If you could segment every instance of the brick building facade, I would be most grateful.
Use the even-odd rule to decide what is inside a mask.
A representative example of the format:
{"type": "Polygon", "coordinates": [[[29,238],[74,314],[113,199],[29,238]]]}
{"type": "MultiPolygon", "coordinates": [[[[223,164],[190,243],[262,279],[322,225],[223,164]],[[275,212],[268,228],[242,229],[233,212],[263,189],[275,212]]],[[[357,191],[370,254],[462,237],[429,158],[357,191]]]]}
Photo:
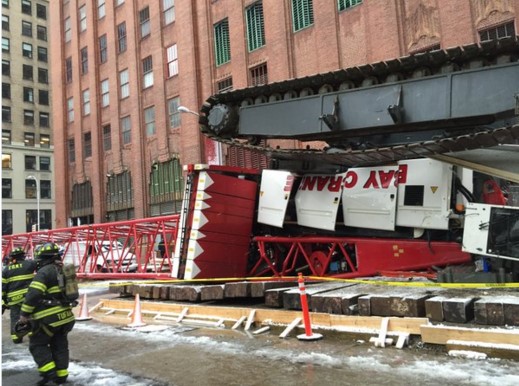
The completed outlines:
{"type": "MultiPolygon", "coordinates": [[[[81,223],[145,217],[178,211],[183,182],[180,166],[189,163],[217,161],[218,146],[199,135],[196,116],[188,114],[180,116],[176,108],[181,105],[196,111],[211,94],[384,60],[433,49],[452,47],[515,34],[519,0],[387,0],[240,0],[158,0],[62,0],[51,2],[52,80],[55,87],[53,108],[57,175],[61,176],[56,185],[58,196],[63,198],[57,209],[58,226],[81,223]]],[[[257,164],[262,160],[254,160],[232,149],[223,149],[223,162],[234,164],[257,164]]]]}

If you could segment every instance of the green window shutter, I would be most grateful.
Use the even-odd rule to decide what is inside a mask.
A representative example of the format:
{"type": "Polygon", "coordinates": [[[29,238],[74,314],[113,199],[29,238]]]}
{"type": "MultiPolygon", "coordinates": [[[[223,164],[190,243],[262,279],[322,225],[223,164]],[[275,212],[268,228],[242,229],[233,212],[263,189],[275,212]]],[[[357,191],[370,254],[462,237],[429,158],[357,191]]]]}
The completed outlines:
{"type": "Polygon", "coordinates": [[[230,61],[231,57],[230,52],[230,42],[229,29],[228,18],[219,23],[214,26],[215,46],[216,66],[224,64],[230,61]]]}
{"type": "Polygon", "coordinates": [[[247,32],[248,48],[249,52],[257,49],[265,45],[264,23],[263,10],[262,2],[258,2],[247,8],[246,13],[247,32]]]}
{"type": "Polygon", "coordinates": [[[313,24],[314,20],[313,11],[313,0],[292,0],[292,5],[293,25],[294,33],[313,24]]]}
{"type": "Polygon", "coordinates": [[[338,10],[341,11],[350,8],[359,4],[362,3],[362,0],[338,0],[338,10]]]}

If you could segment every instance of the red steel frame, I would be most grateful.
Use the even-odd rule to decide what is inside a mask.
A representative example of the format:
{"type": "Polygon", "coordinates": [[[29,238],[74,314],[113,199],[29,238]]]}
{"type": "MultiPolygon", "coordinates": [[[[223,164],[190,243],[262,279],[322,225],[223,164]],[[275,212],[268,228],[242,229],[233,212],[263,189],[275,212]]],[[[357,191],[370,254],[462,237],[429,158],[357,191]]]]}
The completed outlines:
{"type": "Polygon", "coordinates": [[[18,247],[23,247],[30,259],[33,255],[34,248],[47,242],[53,242],[63,247],[64,256],[81,243],[89,248],[85,247],[77,268],[79,278],[108,279],[115,278],[126,279],[149,278],[171,278],[172,256],[178,228],[179,215],[172,215],[142,219],[96,224],[52,230],[2,236],[2,257],[7,256],[12,249],[18,247]],[[119,261],[108,262],[105,255],[99,253],[101,244],[107,241],[111,243],[117,241],[123,245],[119,261]],[[165,242],[165,255],[162,259],[157,257],[157,244],[160,236],[165,242]],[[123,261],[137,266],[136,272],[129,272],[129,265],[123,265],[123,261]],[[95,267],[100,255],[102,263],[100,267],[95,267]]]}
{"type": "Polygon", "coordinates": [[[380,239],[341,237],[292,237],[258,236],[253,238],[259,253],[259,259],[249,272],[249,276],[264,276],[271,275],[277,277],[293,275],[300,271],[307,270],[314,276],[329,276],[341,278],[348,278],[378,275],[381,271],[410,270],[418,270],[427,269],[433,266],[444,266],[450,264],[459,264],[471,261],[471,255],[461,251],[461,246],[454,242],[395,239],[380,239]],[[330,273],[332,262],[339,269],[330,273]]]}

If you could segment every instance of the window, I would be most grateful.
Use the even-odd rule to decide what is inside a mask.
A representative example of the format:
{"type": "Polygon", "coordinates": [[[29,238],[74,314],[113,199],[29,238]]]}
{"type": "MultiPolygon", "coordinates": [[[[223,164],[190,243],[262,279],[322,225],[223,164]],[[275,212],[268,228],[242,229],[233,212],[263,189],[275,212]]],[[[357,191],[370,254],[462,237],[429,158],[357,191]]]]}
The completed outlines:
{"type": "Polygon", "coordinates": [[[107,40],[106,33],[99,38],[99,45],[100,61],[101,63],[105,63],[107,60],[107,40]]]}
{"type": "Polygon", "coordinates": [[[168,77],[171,77],[178,74],[178,61],[177,50],[177,46],[178,45],[174,44],[173,45],[167,48],[167,52],[168,72],[168,77]]]}
{"type": "Polygon", "coordinates": [[[11,235],[13,232],[12,226],[13,220],[13,211],[11,210],[2,210],[2,235],[11,235]]]}
{"type": "Polygon", "coordinates": [[[130,116],[128,116],[121,119],[121,128],[122,138],[123,144],[130,144],[131,142],[131,121],[130,116]]]}
{"type": "Polygon", "coordinates": [[[83,47],[80,52],[81,62],[81,73],[83,74],[87,74],[88,72],[88,49],[87,47],[83,47]]]}
{"type": "Polygon", "coordinates": [[[2,82],[2,98],[5,99],[11,99],[11,85],[8,83],[6,83],[2,82]]]}
{"type": "Polygon", "coordinates": [[[22,13],[29,15],[32,15],[32,6],[31,1],[26,0],[22,0],[21,3],[21,9],[22,13]]]}
{"type": "Polygon", "coordinates": [[[108,151],[111,150],[112,146],[111,141],[111,127],[110,125],[107,125],[103,126],[103,149],[104,151],[108,151]]]}
{"type": "Polygon", "coordinates": [[[46,134],[40,134],[40,147],[43,148],[50,148],[50,135],[46,134]]]}
{"type": "Polygon", "coordinates": [[[230,61],[231,57],[230,50],[230,41],[228,20],[227,18],[214,26],[215,43],[216,67],[226,63],[230,61]]]}
{"type": "Polygon", "coordinates": [[[485,30],[479,32],[480,37],[480,41],[496,40],[501,38],[510,37],[515,35],[515,30],[514,21],[504,24],[485,30]]]}
{"type": "Polygon", "coordinates": [[[67,99],[67,116],[68,122],[73,122],[74,120],[74,108],[73,97],[71,97],[67,99]]]}
{"type": "Polygon", "coordinates": [[[33,103],[34,103],[34,92],[33,88],[25,87],[23,89],[23,98],[24,102],[33,103]]]}
{"type": "Polygon", "coordinates": [[[66,83],[71,83],[72,81],[72,58],[70,57],[65,59],[65,67],[66,69],[65,73],[66,83]]]}
{"type": "Polygon", "coordinates": [[[11,107],[7,106],[2,106],[2,122],[11,122],[11,107]]]}
{"type": "Polygon", "coordinates": [[[180,126],[180,112],[177,110],[180,105],[179,97],[175,97],[168,100],[168,105],[169,127],[171,128],[175,128],[180,126]]]}
{"type": "Polygon", "coordinates": [[[39,83],[48,84],[48,70],[43,68],[38,68],[38,81],[39,83]]]}
{"type": "Polygon", "coordinates": [[[24,110],[24,114],[23,112],[24,118],[24,125],[33,125],[34,123],[34,111],[32,110],[24,110]]]}
{"type": "Polygon", "coordinates": [[[32,23],[25,21],[22,20],[22,35],[25,36],[32,37],[32,23]]]}
{"type": "Polygon", "coordinates": [[[5,76],[10,76],[10,61],[6,60],[2,60],[2,75],[5,76]]]}
{"type": "MultiPolygon", "coordinates": [[[[2,178],[2,197],[3,199],[8,198],[12,198],[12,180],[9,178],[2,178]]],[[[2,212],[2,217],[4,214],[2,210],[2,212]]]]}
{"type": "Polygon", "coordinates": [[[86,31],[87,27],[87,20],[86,9],[86,5],[83,5],[83,6],[79,8],[79,24],[80,32],[86,31]]]}
{"type": "Polygon", "coordinates": [[[150,35],[150,22],[149,7],[145,7],[147,8],[142,9],[139,13],[140,26],[141,38],[142,39],[150,35]]]}
{"type": "Polygon", "coordinates": [[[144,111],[144,115],[146,131],[147,136],[150,136],[155,134],[156,133],[155,120],[155,110],[153,105],[152,107],[146,108],[144,111]]]}
{"type": "Polygon", "coordinates": [[[40,198],[43,199],[51,199],[51,181],[47,180],[41,180],[40,183],[40,198]]]}
{"type": "Polygon", "coordinates": [[[249,52],[253,51],[265,45],[264,21],[263,10],[263,6],[261,1],[254,4],[246,9],[247,37],[248,48],[249,52]]]}
{"type": "Polygon", "coordinates": [[[22,43],[22,54],[23,56],[28,58],[32,58],[33,54],[32,53],[32,45],[28,43],[22,43]]]}
{"type": "Polygon", "coordinates": [[[2,168],[5,169],[11,169],[12,167],[12,156],[13,155],[9,154],[2,153],[2,168]]]}
{"type": "Polygon", "coordinates": [[[250,69],[251,85],[252,86],[256,86],[263,85],[268,83],[268,76],[267,65],[268,64],[264,63],[260,65],[250,69]]]}
{"type": "Polygon", "coordinates": [[[47,28],[43,26],[37,25],[37,37],[38,39],[43,41],[47,41],[47,28]]]}
{"type": "Polygon", "coordinates": [[[2,52],[7,52],[11,51],[11,42],[6,38],[2,38],[2,52]]]}
{"type": "Polygon", "coordinates": [[[106,79],[101,82],[101,105],[102,107],[106,107],[109,106],[109,83],[108,79],[106,79]]]}
{"type": "Polygon", "coordinates": [[[232,78],[230,75],[230,77],[220,80],[216,85],[217,88],[219,93],[232,90],[232,78]]]}
{"type": "Polygon", "coordinates": [[[35,156],[25,155],[25,170],[36,170],[36,158],[35,156]]]}
{"type": "Polygon", "coordinates": [[[174,0],[163,0],[163,7],[164,21],[164,25],[167,25],[172,23],[175,21],[175,17],[174,0]]]}
{"type": "Polygon", "coordinates": [[[71,22],[70,17],[67,17],[64,21],[64,36],[65,42],[70,42],[71,40],[71,36],[72,32],[71,27],[71,22]]]}
{"type": "Polygon", "coordinates": [[[116,0],[116,6],[118,6],[124,4],[125,1],[123,0],[116,0]]]}
{"type": "Polygon", "coordinates": [[[33,66],[31,65],[27,65],[23,64],[22,67],[22,76],[24,80],[33,80],[33,66]]]}
{"type": "Polygon", "coordinates": [[[39,170],[42,171],[50,171],[50,157],[42,156],[40,156],[39,159],[39,170]]]}
{"type": "Polygon", "coordinates": [[[2,15],[2,30],[9,31],[10,29],[9,21],[9,17],[10,16],[2,15]]]}
{"type": "Polygon", "coordinates": [[[48,106],[49,104],[49,92],[46,90],[39,90],[39,104],[42,105],[48,106]]]}
{"type": "Polygon", "coordinates": [[[355,6],[363,2],[361,1],[363,0],[338,0],[338,10],[341,11],[355,6]]]}
{"type": "Polygon", "coordinates": [[[2,144],[11,144],[11,131],[9,130],[2,130],[2,144]]]}
{"type": "Polygon", "coordinates": [[[90,114],[90,94],[89,89],[87,89],[83,91],[83,115],[86,116],[90,114]]]}
{"type": "Polygon", "coordinates": [[[68,147],[67,145],[68,151],[68,157],[69,163],[74,163],[76,159],[75,156],[75,144],[74,139],[68,139],[68,147]]]}
{"type": "Polygon", "coordinates": [[[128,69],[125,69],[119,73],[120,85],[120,95],[121,99],[123,99],[129,97],[130,93],[129,82],[129,76],[128,69]]]}
{"type": "Polygon", "coordinates": [[[5,8],[9,8],[9,0],[2,0],[2,7],[5,8]]]}
{"type": "Polygon", "coordinates": [[[152,56],[149,56],[142,60],[143,76],[143,88],[147,88],[153,86],[153,67],[152,56]]]}
{"type": "Polygon", "coordinates": [[[99,0],[97,1],[98,5],[98,18],[101,19],[105,17],[106,13],[105,4],[105,0],[99,0]]]}
{"type": "Polygon", "coordinates": [[[126,37],[127,37],[126,30],[126,26],[125,21],[117,26],[118,42],[118,52],[121,53],[127,50],[127,44],[126,37]]]}
{"type": "MultiPolygon", "coordinates": [[[[26,232],[30,232],[37,229],[38,221],[38,211],[31,209],[26,211],[26,216],[25,214],[26,224],[26,232]]],[[[39,220],[40,229],[52,229],[52,210],[48,209],[42,209],[39,211],[40,217],[40,222],[39,220]]]]}
{"type": "Polygon", "coordinates": [[[36,4],[36,13],[37,17],[41,19],[46,20],[47,18],[46,6],[41,4],[36,4]]]}
{"type": "Polygon", "coordinates": [[[91,133],[89,132],[83,134],[83,141],[84,149],[83,147],[84,154],[84,158],[87,158],[92,156],[92,146],[91,133]]]}
{"type": "Polygon", "coordinates": [[[39,115],[39,123],[40,127],[46,127],[46,128],[50,127],[50,124],[49,113],[44,112],[40,112],[39,115]]]}
{"type": "Polygon", "coordinates": [[[10,51],[10,40],[8,38],[2,37],[2,52],[9,53],[10,51]]]}
{"type": "Polygon", "coordinates": [[[38,61],[45,62],[45,64],[48,60],[47,48],[38,46],[38,61]]]}
{"type": "Polygon", "coordinates": [[[24,145],[27,146],[34,147],[35,145],[35,134],[33,133],[25,132],[24,135],[24,145]]]}
{"type": "Polygon", "coordinates": [[[292,7],[293,27],[294,33],[313,24],[313,0],[292,0],[292,7]]]}
{"type": "MultiPolygon", "coordinates": [[[[183,189],[182,168],[179,159],[172,159],[172,160],[155,164],[150,175],[150,196],[151,202],[156,207],[160,205],[161,203],[170,206],[169,211],[179,212],[181,207],[181,200],[183,189]]],[[[160,207],[155,210],[160,211],[160,207]]],[[[154,215],[164,212],[160,212],[155,214],[154,215]]]]}
{"type": "Polygon", "coordinates": [[[37,184],[35,180],[33,179],[25,179],[25,198],[30,199],[36,199],[37,197],[37,184]]]}

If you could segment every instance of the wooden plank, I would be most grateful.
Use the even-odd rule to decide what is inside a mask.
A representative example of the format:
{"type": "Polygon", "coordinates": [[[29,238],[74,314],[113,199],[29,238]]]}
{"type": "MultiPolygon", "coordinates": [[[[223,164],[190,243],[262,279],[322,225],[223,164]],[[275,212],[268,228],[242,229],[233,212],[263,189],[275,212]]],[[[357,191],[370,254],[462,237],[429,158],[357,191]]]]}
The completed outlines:
{"type": "Polygon", "coordinates": [[[160,287],[160,293],[159,298],[163,300],[169,300],[169,286],[165,285],[164,285],[160,287]]]}
{"type": "Polygon", "coordinates": [[[278,308],[283,307],[283,293],[292,289],[294,287],[280,287],[282,288],[278,288],[270,289],[265,291],[265,304],[267,307],[271,307],[278,308]]]}
{"type": "Polygon", "coordinates": [[[510,301],[506,303],[505,302],[503,306],[504,308],[504,323],[507,325],[515,326],[519,326],[519,299],[515,298],[515,302],[510,301]]]}
{"type": "Polygon", "coordinates": [[[224,290],[224,298],[239,298],[250,297],[251,291],[251,283],[247,282],[232,282],[228,283],[225,283],[224,290]]]}
{"type": "Polygon", "coordinates": [[[207,285],[203,286],[200,290],[200,300],[204,302],[210,300],[220,300],[224,298],[223,293],[224,285],[222,284],[218,284],[214,285],[207,285]]]}
{"type": "Polygon", "coordinates": [[[182,311],[179,315],[175,321],[178,323],[180,323],[184,318],[187,314],[189,309],[188,307],[184,307],[182,311]]]}
{"type": "Polygon", "coordinates": [[[471,342],[455,340],[450,340],[446,342],[446,347],[448,351],[455,350],[477,352],[485,353],[489,357],[505,359],[512,359],[517,360],[519,357],[519,345],[505,344],[501,344],[478,342],[471,342]]]}
{"type": "Polygon", "coordinates": [[[425,301],[433,296],[429,294],[423,293],[416,293],[412,294],[408,294],[393,296],[391,296],[390,307],[392,316],[413,317],[423,317],[426,315],[425,306],[425,301]]]}
{"type": "Polygon", "coordinates": [[[256,310],[252,309],[254,310],[251,310],[247,319],[247,321],[244,328],[245,331],[248,331],[253,323],[254,323],[254,321],[256,310]]]}
{"type": "Polygon", "coordinates": [[[323,312],[337,314],[352,314],[353,309],[349,307],[357,304],[357,300],[359,296],[364,295],[355,289],[359,287],[363,287],[355,283],[347,283],[345,287],[330,291],[328,292],[312,294],[312,299],[311,310],[315,312],[323,312]]]}
{"type": "Polygon", "coordinates": [[[472,297],[466,298],[450,298],[443,301],[443,312],[445,321],[455,323],[465,323],[474,319],[474,303],[476,299],[472,297]]]}
{"type": "Polygon", "coordinates": [[[443,302],[446,298],[442,296],[436,296],[425,300],[425,307],[426,317],[435,322],[440,322],[444,321],[443,302]]]}
{"type": "Polygon", "coordinates": [[[454,340],[478,342],[519,345],[519,331],[500,329],[473,329],[464,327],[444,326],[423,325],[420,328],[423,343],[441,344],[444,345],[450,340],[454,340]]]}
{"type": "Polygon", "coordinates": [[[200,298],[201,286],[199,285],[180,285],[176,286],[171,286],[169,294],[171,300],[182,301],[199,302],[200,298]]]}
{"type": "Polygon", "coordinates": [[[246,320],[246,316],[241,316],[232,327],[231,329],[235,330],[236,329],[246,320]]]}
{"type": "MultiPolygon", "coordinates": [[[[321,283],[309,284],[305,285],[309,309],[312,309],[312,295],[319,294],[335,290],[349,286],[350,285],[346,283],[332,282],[321,283]]],[[[294,288],[283,293],[283,307],[287,309],[295,309],[300,310],[301,308],[300,292],[298,288],[294,288]]]]}
{"type": "Polygon", "coordinates": [[[290,283],[292,282],[280,281],[261,281],[257,282],[250,282],[250,296],[254,298],[260,298],[265,297],[265,292],[268,290],[278,288],[285,288],[290,287],[297,286],[296,282],[290,283]]]}
{"type": "MultiPolygon", "coordinates": [[[[350,329],[356,331],[377,332],[380,326],[382,317],[368,317],[344,315],[338,315],[310,312],[313,327],[335,328],[341,330],[350,329]]],[[[194,315],[209,317],[214,316],[222,317],[228,320],[236,320],[243,316],[249,315],[250,308],[243,307],[235,307],[215,306],[191,304],[189,308],[190,318],[194,315]]],[[[255,313],[255,321],[262,324],[287,325],[301,315],[301,311],[294,311],[271,309],[257,309],[255,313]]],[[[420,334],[421,326],[428,323],[428,318],[403,318],[389,317],[388,332],[406,332],[416,335],[420,334]]],[[[185,306],[181,304],[155,301],[153,302],[141,301],[141,310],[179,314],[185,306]]],[[[101,299],[104,308],[118,310],[133,310],[133,300],[127,299],[101,299]]],[[[108,321],[116,323],[117,318],[121,319],[121,314],[108,321]]]]}
{"type": "Polygon", "coordinates": [[[297,317],[290,323],[280,335],[279,337],[281,338],[285,338],[293,329],[301,323],[302,319],[301,317],[297,317]]]}
{"type": "Polygon", "coordinates": [[[270,330],[270,326],[265,326],[259,329],[254,331],[253,334],[256,335],[260,334],[269,330],[270,330]]]}

